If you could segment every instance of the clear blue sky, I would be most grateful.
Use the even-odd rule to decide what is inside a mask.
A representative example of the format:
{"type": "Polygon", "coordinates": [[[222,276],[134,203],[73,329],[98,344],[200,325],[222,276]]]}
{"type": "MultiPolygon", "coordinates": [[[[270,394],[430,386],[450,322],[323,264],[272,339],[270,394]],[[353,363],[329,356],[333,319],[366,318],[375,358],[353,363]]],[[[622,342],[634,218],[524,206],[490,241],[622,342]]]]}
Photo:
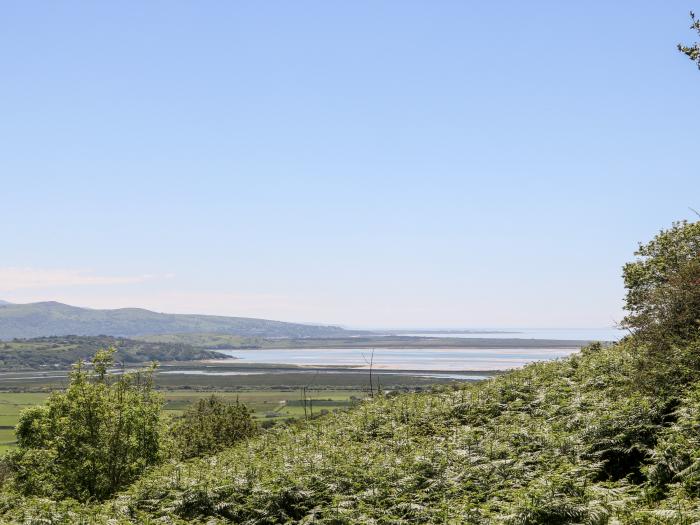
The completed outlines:
{"type": "Polygon", "coordinates": [[[453,1],[254,2],[4,2],[0,8],[0,298],[20,302],[52,299],[92,307],[142,306],[162,311],[242,315],[367,327],[605,327],[621,317],[621,268],[638,243],[677,219],[693,218],[688,206],[700,208],[698,152],[700,72],[674,49],[678,41],[693,41],[687,13],[698,1],[510,1],[492,2],[453,1]]]}

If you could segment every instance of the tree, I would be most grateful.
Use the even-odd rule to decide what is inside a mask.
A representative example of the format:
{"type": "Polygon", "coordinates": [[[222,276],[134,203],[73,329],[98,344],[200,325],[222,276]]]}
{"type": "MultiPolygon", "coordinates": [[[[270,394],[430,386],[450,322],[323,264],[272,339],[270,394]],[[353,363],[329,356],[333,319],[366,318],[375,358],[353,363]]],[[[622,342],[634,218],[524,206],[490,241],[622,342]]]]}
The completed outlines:
{"type": "MultiPolygon", "coordinates": [[[[700,42],[695,42],[694,44],[687,46],[679,43],[678,47],[679,51],[685,54],[693,61],[697,64],[698,68],[700,68],[700,42]]],[[[693,12],[691,12],[690,15],[692,22],[690,27],[696,31],[700,36],[700,18],[697,18],[693,12]]]]}
{"type": "Polygon", "coordinates": [[[254,434],[257,430],[257,426],[251,416],[251,412],[246,406],[236,400],[235,404],[226,403],[222,398],[213,395],[208,398],[199,400],[197,404],[185,411],[183,417],[175,423],[173,431],[181,457],[188,458],[216,453],[254,434]]]}
{"type": "Polygon", "coordinates": [[[625,265],[623,271],[624,283],[627,291],[625,308],[628,312],[621,325],[635,332],[641,337],[658,344],[690,339],[698,335],[700,327],[700,222],[690,223],[683,221],[674,223],[670,229],[660,232],[653,240],[646,244],[641,244],[635,253],[640,259],[625,265]]]}
{"type": "Polygon", "coordinates": [[[57,497],[70,497],[83,501],[91,499],[103,500],[135,480],[148,466],[159,462],[162,456],[160,436],[162,397],[154,392],[152,377],[155,365],[144,371],[111,375],[109,369],[113,364],[114,349],[97,351],[90,367],[81,361],[74,365],[67,391],[53,393],[44,407],[33,407],[22,412],[16,430],[18,449],[10,458],[16,487],[24,493],[57,497]]]}

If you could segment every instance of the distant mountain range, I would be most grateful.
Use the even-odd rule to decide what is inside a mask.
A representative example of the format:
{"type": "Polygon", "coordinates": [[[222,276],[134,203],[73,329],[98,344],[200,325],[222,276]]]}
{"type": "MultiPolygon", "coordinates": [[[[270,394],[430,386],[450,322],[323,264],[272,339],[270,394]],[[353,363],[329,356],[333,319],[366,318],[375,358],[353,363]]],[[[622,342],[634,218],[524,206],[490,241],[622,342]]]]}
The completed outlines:
{"type": "Polygon", "coordinates": [[[352,335],[353,332],[334,326],[310,325],[251,318],[204,315],[172,314],[159,313],[143,309],[133,308],[102,310],[76,307],[56,302],[43,302],[24,304],[13,304],[0,300],[0,340],[52,336],[75,335],[94,336],[101,335],[125,337],[181,333],[214,333],[253,337],[279,337],[292,338],[342,336],[352,335]]]}

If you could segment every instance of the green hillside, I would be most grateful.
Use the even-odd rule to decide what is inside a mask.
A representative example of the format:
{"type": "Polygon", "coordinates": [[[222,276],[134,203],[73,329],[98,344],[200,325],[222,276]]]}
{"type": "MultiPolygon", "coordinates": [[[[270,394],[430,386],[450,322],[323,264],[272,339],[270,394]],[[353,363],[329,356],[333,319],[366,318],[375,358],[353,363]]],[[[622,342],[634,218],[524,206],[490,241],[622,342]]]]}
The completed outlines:
{"type": "MultiPolygon", "coordinates": [[[[18,447],[0,463],[0,521],[6,523],[85,524],[395,524],[689,524],[700,521],[700,224],[677,223],[637,250],[638,259],[624,266],[627,316],[622,323],[634,334],[611,347],[593,343],[565,360],[535,363],[487,381],[436,387],[430,393],[379,394],[351,409],[264,431],[249,430],[235,445],[227,432],[217,432],[216,401],[200,402],[199,408],[214,407],[199,420],[190,412],[191,427],[181,421],[161,428],[158,398],[142,380],[105,377],[106,364],[74,376],[67,393],[49,398],[50,409],[30,409],[17,426],[18,447]],[[190,429],[211,452],[183,460],[181,428],[190,429]],[[115,458],[105,450],[130,450],[131,462],[120,468],[129,481],[109,477],[115,458]],[[115,432],[110,412],[139,423],[115,432]],[[85,403],[105,410],[102,423],[98,412],[85,413],[85,403]],[[101,485],[85,485],[83,475],[100,481],[101,485]],[[141,423],[147,438],[140,453],[141,423]],[[130,427],[131,437],[119,438],[130,427]]],[[[237,406],[224,409],[246,417],[246,409],[237,406]]]]}
{"type": "Polygon", "coordinates": [[[156,361],[187,361],[205,359],[219,359],[223,357],[221,353],[206,350],[181,343],[152,342],[138,341],[125,338],[106,336],[54,336],[29,339],[17,339],[0,343],[0,370],[60,368],[68,368],[78,360],[89,360],[99,349],[112,347],[116,349],[115,360],[126,365],[156,361]]]}
{"type": "Polygon", "coordinates": [[[337,327],[300,324],[249,318],[202,315],[170,314],[159,313],[137,308],[129,308],[110,310],[100,310],[75,307],[55,302],[41,302],[26,304],[10,304],[0,305],[0,340],[7,340],[15,338],[29,338],[60,335],[87,335],[92,336],[103,335],[129,337],[144,335],[184,333],[215,333],[249,337],[321,337],[345,335],[352,333],[337,327]]]}
{"type": "MultiPolygon", "coordinates": [[[[616,523],[672,523],[692,523],[700,519],[700,478],[695,467],[700,463],[700,387],[673,383],[663,396],[639,383],[640,349],[630,340],[607,349],[595,345],[564,361],[534,364],[487,382],[429,393],[388,396],[370,401],[347,413],[333,414],[289,428],[268,432],[212,458],[166,465],[152,472],[115,499],[100,505],[80,505],[71,501],[57,502],[7,493],[0,498],[0,512],[7,522],[32,523],[117,523],[393,523],[616,523]]],[[[696,353],[700,348],[696,342],[685,350],[696,353]]]]}

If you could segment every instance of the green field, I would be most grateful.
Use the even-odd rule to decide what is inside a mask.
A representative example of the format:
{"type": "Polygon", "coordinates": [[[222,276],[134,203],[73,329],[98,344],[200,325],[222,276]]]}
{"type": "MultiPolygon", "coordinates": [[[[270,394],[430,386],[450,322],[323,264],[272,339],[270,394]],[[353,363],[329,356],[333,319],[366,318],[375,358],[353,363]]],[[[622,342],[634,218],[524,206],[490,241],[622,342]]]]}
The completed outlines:
{"type": "MultiPolygon", "coordinates": [[[[198,400],[215,394],[225,398],[230,402],[238,400],[246,405],[254,411],[254,417],[260,422],[278,422],[293,418],[304,417],[305,413],[301,400],[300,391],[282,390],[257,390],[233,392],[200,392],[185,390],[164,391],[165,403],[165,413],[174,416],[180,415],[187,407],[198,400]],[[292,402],[287,406],[288,401],[292,402]]],[[[21,410],[31,406],[43,404],[49,393],[28,393],[0,392],[0,455],[14,446],[15,441],[14,430],[21,410]]],[[[307,402],[307,415],[347,408],[363,393],[356,390],[322,390],[314,391],[308,390],[306,394],[307,402]]]]}
{"type": "Polygon", "coordinates": [[[0,453],[5,452],[14,445],[14,426],[16,425],[20,411],[23,409],[34,405],[43,403],[48,394],[40,393],[0,393],[0,453]]]}
{"type": "MultiPolygon", "coordinates": [[[[177,416],[196,400],[215,394],[224,397],[232,403],[237,399],[253,410],[254,417],[263,427],[298,418],[314,416],[347,408],[358,399],[367,396],[369,378],[367,371],[339,368],[332,369],[324,368],[314,369],[302,368],[291,365],[272,365],[250,364],[229,361],[213,363],[168,364],[158,370],[173,372],[181,370],[187,373],[155,373],[155,384],[165,398],[165,415],[177,416]],[[301,392],[306,387],[307,410],[301,402],[301,392]],[[198,371],[225,373],[221,375],[197,375],[198,371]]],[[[14,371],[0,373],[0,409],[0,454],[15,446],[14,426],[22,409],[43,403],[51,391],[65,389],[68,381],[68,371],[58,369],[50,371],[14,371]]],[[[454,383],[453,379],[414,376],[388,372],[375,376],[375,386],[380,382],[382,389],[395,391],[428,389],[439,383],[454,383]]],[[[492,373],[483,372],[485,378],[492,373]]]]}
{"type": "MultiPolygon", "coordinates": [[[[290,418],[296,418],[304,415],[304,409],[302,403],[294,403],[300,400],[300,392],[268,390],[264,391],[220,392],[216,393],[233,403],[237,399],[254,410],[254,416],[259,420],[278,420],[290,418]],[[288,401],[299,406],[287,406],[288,401]]],[[[313,407],[314,413],[324,410],[329,410],[349,407],[361,392],[324,390],[325,391],[307,391],[307,399],[310,400],[307,407],[308,413],[313,407]],[[324,400],[332,400],[339,403],[331,407],[322,405],[324,400]]],[[[165,394],[166,400],[165,411],[171,414],[179,414],[188,406],[199,399],[211,396],[212,392],[170,391],[165,394]]]]}

